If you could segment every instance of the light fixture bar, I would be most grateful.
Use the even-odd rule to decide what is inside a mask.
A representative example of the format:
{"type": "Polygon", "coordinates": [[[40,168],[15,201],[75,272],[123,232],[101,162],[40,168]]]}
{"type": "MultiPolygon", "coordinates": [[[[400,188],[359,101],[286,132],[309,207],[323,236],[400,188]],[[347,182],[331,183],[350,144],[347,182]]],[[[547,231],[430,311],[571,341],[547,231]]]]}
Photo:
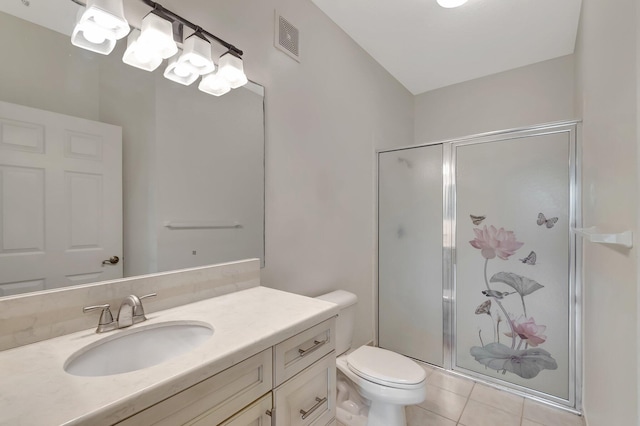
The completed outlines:
{"type": "MultiPolygon", "coordinates": [[[[165,8],[158,3],[151,0],[139,0],[154,9],[160,11],[175,20],[190,28],[195,32],[198,31],[207,37],[212,39],[229,50],[234,52],[241,56],[243,55],[243,51],[211,33],[196,25],[179,15],[165,8]]],[[[71,0],[72,2],[86,8],[86,3],[79,0],[71,0]]]]}
{"type": "MultiPolygon", "coordinates": [[[[137,0],[151,8],[150,12],[143,18],[141,28],[133,28],[127,39],[127,47],[122,60],[129,65],[148,71],[155,71],[165,58],[170,60],[163,74],[168,79],[184,85],[190,85],[202,76],[202,80],[199,86],[200,90],[206,93],[219,96],[231,90],[245,85],[248,81],[244,71],[242,55],[243,51],[152,0],[137,0]],[[219,69],[216,73],[216,66],[211,57],[211,41],[215,41],[228,50],[219,58],[219,69]],[[188,38],[182,39],[183,27],[189,27],[193,32],[188,38]],[[183,43],[180,51],[176,42],[183,43]]],[[[125,36],[120,32],[110,31],[113,27],[119,30],[111,21],[124,22],[128,33],[130,27],[124,16],[122,0],[70,0],[86,8],[79,19],[71,39],[74,45],[106,55],[112,52],[117,40],[125,36]],[[93,22],[90,13],[95,9],[94,4],[101,5],[107,11],[115,10],[113,19],[109,16],[101,17],[109,26],[97,20],[93,22]]]]}
{"type": "Polygon", "coordinates": [[[241,56],[243,55],[243,51],[234,46],[200,27],[192,23],[181,16],[165,8],[158,3],[151,0],[141,0],[142,2],[156,10],[158,10],[177,21],[190,28],[195,32],[199,32],[209,38],[214,40],[226,48],[236,53],[241,56]]]}

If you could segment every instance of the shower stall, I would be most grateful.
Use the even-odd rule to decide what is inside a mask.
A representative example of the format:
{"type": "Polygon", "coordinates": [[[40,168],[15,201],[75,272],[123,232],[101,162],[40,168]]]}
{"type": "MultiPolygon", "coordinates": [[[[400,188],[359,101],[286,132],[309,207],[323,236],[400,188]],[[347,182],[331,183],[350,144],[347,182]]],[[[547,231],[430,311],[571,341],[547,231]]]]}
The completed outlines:
{"type": "Polygon", "coordinates": [[[579,226],[577,122],[564,122],[378,152],[378,342],[379,346],[498,387],[578,411],[580,407],[580,308],[578,243],[571,229],[579,226]]]}

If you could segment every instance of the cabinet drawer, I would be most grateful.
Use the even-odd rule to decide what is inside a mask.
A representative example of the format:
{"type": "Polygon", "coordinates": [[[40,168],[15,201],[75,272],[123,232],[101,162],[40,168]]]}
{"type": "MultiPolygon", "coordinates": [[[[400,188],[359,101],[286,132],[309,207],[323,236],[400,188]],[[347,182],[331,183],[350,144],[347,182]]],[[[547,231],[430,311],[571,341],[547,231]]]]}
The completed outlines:
{"type": "MultiPolygon", "coordinates": [[[[271,418],[269,414],[272,410],[272,394],[271,392],[266,395],[229,419],[220,424],[220,426],[271,426],[271,418]]],[[[210,411],[201,416],[186,425],[187,426],[209,426],[218,425],[218,422],[214,415],[212,418],[210,411]]]]}
{"type": "Polygon", "coordinates": [[[166,426],[174,426],[184,424],[206,412],[208,413],[208,424],[216,425],[267,393],[272,389],[272,352],[270,348],[243,361],[183,391],[121,422],[119,426],[159,425],[166,426]]]}
{"type": "Polygon", "coordinates": [[[335,352],[332,352],[282,385],[274,391],[275,413],[276,426],[326,426],[335,416],[336,390],[336,377],[335,352]]]}
{"type": "Polygon", "coordinates": [[[274,387],[278,386],[335,349],[335,318],[331,318],[294,336],[275,346],[274,366],[274,387]]]}

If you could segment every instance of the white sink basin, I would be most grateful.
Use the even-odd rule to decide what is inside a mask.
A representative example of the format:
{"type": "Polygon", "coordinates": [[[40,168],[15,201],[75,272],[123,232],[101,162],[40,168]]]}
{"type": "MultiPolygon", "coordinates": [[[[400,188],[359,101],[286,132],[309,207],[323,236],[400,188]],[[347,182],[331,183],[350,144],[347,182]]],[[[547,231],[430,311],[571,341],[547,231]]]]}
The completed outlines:
{"type": "Polygon", "coordinates": [[[78,376],[105,376],[129,372],[153,366],[190,351],[205,342],[213,335],[214,329],[207,323],[183,321],[185,322],[168,322],[148,325],[125,331],[114,331],[114,334],[85,347],[70,356],[65,363],[64,369],[67,373],[78,376]]]}

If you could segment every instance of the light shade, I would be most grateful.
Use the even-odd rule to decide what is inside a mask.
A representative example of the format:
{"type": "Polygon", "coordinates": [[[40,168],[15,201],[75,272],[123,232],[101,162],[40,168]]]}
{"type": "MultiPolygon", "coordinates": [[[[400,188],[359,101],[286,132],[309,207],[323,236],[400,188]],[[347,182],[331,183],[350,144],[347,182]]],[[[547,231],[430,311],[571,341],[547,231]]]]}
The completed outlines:
{"type": "Polygon", "coordinates": [[[243,62],[241,57],[232,51],[228,51],[220,57],[218,74],[228,81],[231,88],[236,88],[242,86],[248,82],[248,80],[243,70],[243,62]]]}
{"type": "Polygon", "coordinates": [[[178,66],[187,67],[194,73],[201,75],[207,74],[213,72],[216,67],[211,58],[211,45],[203,36],[196,32],[188,37],[184,42],[182,55],[178,58],[178,66]]]}
{"type": "Polygon", "coordinates": [[[198,87],[203,92],[216,96],[220,96],[225,94],[229,92],[231,88],[228,81],[224,78],[219,75],[219,71],[214,73],[211,73],[203,77],[198,87]]]}
{"type": "Polygon", "coordinates": [[[153,11],[142,18],[141,33],[137,41],[141,49],[143,49],[150,55],[160,55],[164,60],[174,55],[178,52],[178,47],[173,37],[173,23],[169,20],[153,11]]]}
{"type": "Polygon", "coordinates": [[[124,16],[123,5],[122,0],[88,0],[85,10],[79,13],[71,39],[73,45],[102,54],[109,54],[115,46],[116,41],[126,36],[129,32],[130,28],[127,21],[124,16]]]}
{"type": "Polygon", "coordinates": [[[189,67],[179,63],[178,60],[180,56],[179,52],[170,59],[167,67],[164,72],[164,77],[177,83],[184,85],[189,85],[193,83],[199,76],[199,74],[189,67]]]}
{"type": "Polygon", "coordinates": [[[122,58],[124,63],[148,71],[152,71],[158,68],[161,63],[162,63],[163,59],[160,52],[155,52],[144,48],[144,46],[139,43],[139,38],[141,34],[140,30],[134,29],[129,35],[127,39],[127,48],[122,58]]]}
{"type": "Polygon", "coordinates": [[[468,1],[466,0],[437,0],[437,2],[441,7],[448,8],[453,8],[458,7],[466,3],[468,1]]]}

